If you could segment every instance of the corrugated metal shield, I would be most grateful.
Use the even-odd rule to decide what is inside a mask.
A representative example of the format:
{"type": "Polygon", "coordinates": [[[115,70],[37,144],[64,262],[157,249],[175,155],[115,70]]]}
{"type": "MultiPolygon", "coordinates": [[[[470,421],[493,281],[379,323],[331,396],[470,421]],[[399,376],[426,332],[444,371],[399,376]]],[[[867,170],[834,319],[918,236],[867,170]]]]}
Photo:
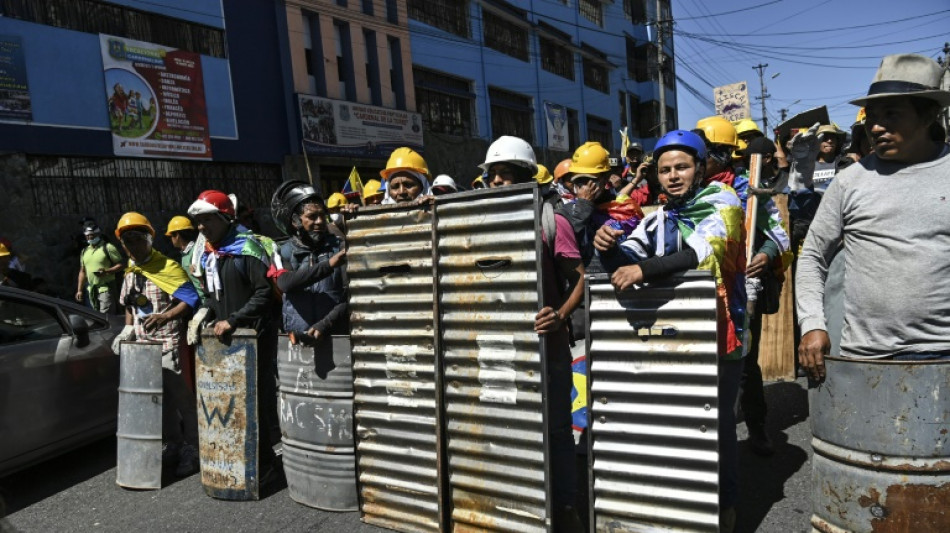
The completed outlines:
{"type": "Polygon", "coordinates": [[[534,331],[534,318],[540,308],[540,203],[536,184],[470,192],[439,198],[436,204],[436,224],[440,352],[443,356],[444,410],[451,510],[451,528],[456,531],[545,531],[550,529],[550,489],[545,400],[546,371],[540,338],[534,331]]]}
{"type": "Polygon", "coordinates": [[[590,276],[586,287],[589,316],[588,338],[591,484],[591,520],[593,532],[615,532],[658,530],[719,531],[718,481],[718,366],[716,325],[717,309],[715,282],[708,272],[692,271],[666,280],[616,293],[607,275],[590,276]]]}
{"type": "Polygon", "coordinates": [[[117,460],[116,481],[119,486],[137,489],[160,489],[162,474],[162,407],[163,403],[162,370],[162,343],[138,343],[122,342],[120,350],[120,374],[117,431],[117,460]]]}
{"type": "Polygon", "coordinates": [[[228,344],[219,342],[210,328],[202,332],[202,343],[197,347],[196,370],[196,383],[201,481],[207,494],[215,498],[229,500],[255,500],[259,499],[257,379],[257,343],[255,330],[239,329],[234,332],[228,344]]]}
{"type": "Polygon", "coordinates": [[[443,485],[440,449],[439,383],[435,356],[433,287],[432,214],[428,206],[407,206],[397,205],[361,209],[357,217],[348,222],[348,250],[347,265],[355,402],[354,406],[357,446],[357,468],[363,521],[399,531],[439,531],[443,523],[442,489],[443,485]]]}

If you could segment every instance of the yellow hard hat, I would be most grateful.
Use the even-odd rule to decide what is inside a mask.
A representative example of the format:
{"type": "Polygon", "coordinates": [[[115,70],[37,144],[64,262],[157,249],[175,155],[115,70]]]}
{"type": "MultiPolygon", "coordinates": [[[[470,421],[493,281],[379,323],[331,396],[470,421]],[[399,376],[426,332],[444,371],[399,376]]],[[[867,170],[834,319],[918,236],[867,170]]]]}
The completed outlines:
{"type": "Polygon", "coordinates": [[[145,216],[137,212],[127,212],[120,218],[115,231],[115,237],[120,238],[122,233],[128,230],[136,229],[140,230],[144,230],[154,237],[155,235],[155,230],[145,216]]]}
{"type": "Polygon", "coordinates": [[[572,163],[568,170],[573,173],[596,174],[610,170],[609,158],[609,154],[599,142],[589,141],[576,149],[572,157],[572,163]]]}
{"type": "Polygon", "coordinates": [[[738,140],[738,149],[733,152],[732,157],[733,161],[742,159],[743,156],[741,155],[746,148],[747,148],[748,144],[747,142],[740,138],[738,140]]]}
{"type": "Polygon", "coordinates": [[[738,137],[736,129],[728,120],[719,115],[715,115],[698,120],[696,128],[704,131],[706,138],[710,143],[717,144],[729,145],[733,147],[738,147],[738,137]]]}
{"type": "Polygon", "coordinates": [[[7,246],[0,242],[0,257],[8,256],[12,254],[11,253],[7,246]]]}
{"type": "Polygon", "coordinates": [[[328,209],[332,209],[341,207],[345,206],[347,202],[346,198],[341,192],[336,192],[331,194],[326,203],[328,209]]]}
{"type": "Polygon", "coordinates": [[[538,171],[535,177],[538,183],[543,184],[549,183],[553,181],[553,177],[547,168],[547,167],[541,164],[538,164],[538,171]]]}
{"type": "Polygon", "coordinates": [[[171,236],[171,234],[177,231],[188,230],[193,230],[195,229],[191,221],[187,216],[174,216],[169,222],[165,234],[167,236],[171,236]]]}
{"type": "Polygon", "coordinates": [[[401,147],[394,150],[391,154],[384,169],[379,173],[383,179],[388,180],[391,174],[401,170],[412,170],[423,174],[429,177],[429,172],[426,161],[415,151],[407,147],[401,147]]]}
{"type": "Polygon", "coordinates": [[[381,184],[380,180],[370,179],[363,185],[362,192],[362,196],[363,200],[365,200],[372,196],[377,194],[381,194],[380,190],[381,184]]]}
{"type": "Polygon", "coordinates": [[[746,118],[733,122],[737,135],[741,135],[748,132],[761,132],[757,124],[751,119],[746,118]]]}

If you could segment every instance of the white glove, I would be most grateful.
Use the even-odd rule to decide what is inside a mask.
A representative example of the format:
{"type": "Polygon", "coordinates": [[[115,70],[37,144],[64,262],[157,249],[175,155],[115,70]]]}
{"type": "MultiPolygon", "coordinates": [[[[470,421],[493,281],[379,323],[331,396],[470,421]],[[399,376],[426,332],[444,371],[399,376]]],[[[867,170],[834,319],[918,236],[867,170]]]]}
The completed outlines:
{"type": "Polygon", "coordinates": [[[200,333],[209,310],[208,308],[200,308],[193,316],[188,325],[186,340],[189,345],[197,345],[200,341],[200,333]]]}
{"type": "Polygon", "coordinates": [[[805,132],[796,134],[793,138],[788,156],[790,164],[789,188],[793,190],[799,190],[807,187],[811,187],[815,164],[819,149],[817,134],[820,124],[816,123],[805,132]]]}
{"type": "Polygon", "coordinates": [[[114,339],[112,343],[112,351],[117,355],[121,354],[120,353],[121,342],[130,342],[135,340],[135,331],[133,325],[126,325],[118,335],[114,339]]]}

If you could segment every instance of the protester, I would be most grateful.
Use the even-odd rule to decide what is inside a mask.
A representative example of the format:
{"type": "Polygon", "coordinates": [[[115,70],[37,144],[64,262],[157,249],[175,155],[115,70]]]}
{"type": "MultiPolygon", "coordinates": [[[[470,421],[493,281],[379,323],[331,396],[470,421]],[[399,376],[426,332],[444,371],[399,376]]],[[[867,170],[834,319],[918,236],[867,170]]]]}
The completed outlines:
{"type": "Polygon", "coordinates": [[[383,202],[385,191],[380,190],[382,185],[380,180],[370,179],[363,185],[362,194],[363,205],[365,206],[381,204],[383,202]]]}
{"type": "Polygon", "coordinates": [[[5,286],[23,289],[24,290],[32,290],[34,286],[32,278],[26,272],[12,268],[12,260],[14,257],[10,250],[4,243],[0,242],[0,286],[5,286]]]}
{"type": "MultiPolygon", "coordinates": [[[[583,530],[575,507],[577,487],[571,408],[572,362],[568,324],[571,315],[581,302],[584,292],[584,269],[570,223],[550,206],[553,221],[549,229],[542,220],[542,237],[544,252],[541,259],[543,287],[542,308],[535,317],[535,332],[545,336],[544,347],[548,373],[548,436],[550,444],[554,531],[572,532],[583,530]]],[[[487,174],[491,188],[531,182],[537,173],[536,157],[532,148],[525,140],[511,136],[501,136],[491,144],[481,167],[487,174]]]]}
{"type": "Polygon", "coordinates": [[[124,268],[124,264],[122,256],[117,248],[103,238],[101,229],[94,221],[86,221],[83,232],[88,245],[80,252],[80,267],[75,298],[76,302],[82,302],[86,293],[92,308],[102,313],[114,313],[116,309],[116,299],[117,291],[116,274],[124,268]]]}
{"type": "Polygon", "coordinates": [[[457,187],[455,181],[449,176],[445,174],[438,175],[433,182],[430,190],[432,195],[437,196],[457,192],[457,187]]]}
{"type": "Polygon", "coordinates": [[[552,183],[553,179],[553,176],[545,165],[537,164],[538,170],[535,176],[535,180],[542,185],[546,185],[552,183]]]}
{"type": "Polygon", "coordinates": [[[718,289],[719,309],[718,317],[719,389],[718,430],[720,466],[720,531],[729,532],[734,529],[738,496],[738,457],[734,406],[738,392],[742,366],[741,328],[745,302],[742,236],[743,212],[738,198],[732,189],[715,180],[703,185],[704,168],[707,160],[705,143],[697,134],[675,129],[657,142],[653,155],[657,160],[659,182],[669,202],[646,217],[626,240],[622,230],[602,225],[595,237],[595,245],[606,268],[612,272],[611,282],[617,290],[625,290],[636,284],[653,281],[667,275],[696,268],[714,272],[718,289]]]}
{"type": "Polygon", "coordinates": [[[291,335],[291,342],[312,344],[333,334],[348,335],[346,279],[343,268],[336,268],[343,260],[345,246],[343,235],[327,222],[326,209],[322,198],[311,185],[303,182],[287,182],[275,193],[272,205],[280,207],[272,209],[277,226],[291,237],[279,248],[282,267],[276,274],[277,286],[283,294],[283,330],[291,335]]]}
{"type": "Polygon", "coordinates": [[[163,467],[175,467],[177,477],[186,477],[199,470],[197,410],[194,397],[188,388],[182,374],[180,355],[184,325],[193,312],[200,304],[198,293],[182,267],[153,248],[154,230],[147,218],[137,212],[128,212],[121,217],[115,232],[130,259],[123,281],[119,299],[125,311],[125,327],[113,342],[113,351],[118,355],[122,341],[147,341],[161,343],[162,356],[163,414],[163,440],[162,461],[163,467]]]}
{"type": "Polygon", "coordinates": [[[817,381],[825,378],[824,358],[829,352],[830,344],[824,312],[824,290],[829,264],[839,247],[843,247],[846,274],[843,289],[845,326],[841,333],[840,356],[855,358],[914,360],[950,358],[950,276],[950,256],[944,243],[950,233],[945,199],[950,196],[950,153],[937,117],[950,103],[950,92],[939,89],[944,68],[930,58],[912,53],[885,56],[865,96],[850,103],[866,108],[865,128],[875,152],[839,173],[827,188],[805,240],[796,275],[798,315],[803,334],[798,354],[803,368],[817,381]],[[899,191],[911,191],[912,200],[908,204],[908,196],[899,191]]]}
{"type": "Polygon", "coordinates": [[[0,237],[0,244],[5,246],[10,255],[9,266],[10,269],[22,272],[26,272],[26,268],[23,262],[14,249],[10,240],[4,237],[0,237]]]}
{"type": "Polygon", "coordinates": [[[200,281],[193,273],[191,267],[196,250],[196,241],[198,237],[198,232],[194,227],[191,221],[188,217],[179,215],[172,218],[169,222],[166,229],[165,236],[169,238],[171,243],[181,254],[181,265],[187,274],[190,280],[197,290],[202,303],[205,297],[200,281]]]}
{"type": "Polygon", "coordinates": [[[846,155],[856,162],[873,152],[870,139],[864,127],[866,114],[863,106],[857,114],[855,122],[851,125],[851,141],[846,150],[846,155]]]}
{"type": "Polygon", "coordinates": [[[483,189],[488,187],[485,183],[485,178],[484,174],[479,174],[471,183],[471,187],[473,190],[478,189],[483,189]]]}
{"type": "Polygon", "coordinates": [[[552,189],[555,189],[565,203],[570,201],[574,198],[572,188],[570,188],[570,173],[569,169],[573,162],[571,157],[558,163],[553,173],[552,189]]]}
{"type": "MultiPolygon", "coordinates": [[[[220,340],[227,340],[237,328],[251,328],[257,333],[258,404],[260,445],[259,459],[262,484],[272,481],[280,471],[273,448],[280,440],[277,406],[276,371],[277,325],[274,320],[276,303],[275,291],[268,274],[275,274],[277,269],[271,260],[271,253],[260,240],[245,227],[237,222],[232,200],[221,191],[209,190],[201,193],[187,211],[208,242],[199,259],[204,275],[203,286],[206,296],[204,307],[214,333],[220,340]]],[[[197,341],[197,332],[191,329],[189,341],[197,341]]],[[[192,328],[202,325],[192,320],[192,328]]]]}
{"type": "Polygon", "coordinates": [[[409,203],[429,194],[429,183],[430,175],[427,164],[420,154],[407,147],[402,147],[394,150],[390,156],[385,168],[379,173],[387,183],[386,188],[387,194],[382,204],[402,203],[409,203]]]}

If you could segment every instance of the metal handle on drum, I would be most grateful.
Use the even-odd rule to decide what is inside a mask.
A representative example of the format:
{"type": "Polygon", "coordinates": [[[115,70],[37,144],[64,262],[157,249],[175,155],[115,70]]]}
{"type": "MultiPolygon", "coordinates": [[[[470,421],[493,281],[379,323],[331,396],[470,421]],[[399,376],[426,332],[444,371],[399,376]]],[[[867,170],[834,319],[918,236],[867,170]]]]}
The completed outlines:
{"type": "Polygon", "coordinates": [[[486,258],[484,259],[480,259],[475,262],[477,267],[482,270],[497,270],[510,267],[512,262],[510,258],[486,258]]]}

